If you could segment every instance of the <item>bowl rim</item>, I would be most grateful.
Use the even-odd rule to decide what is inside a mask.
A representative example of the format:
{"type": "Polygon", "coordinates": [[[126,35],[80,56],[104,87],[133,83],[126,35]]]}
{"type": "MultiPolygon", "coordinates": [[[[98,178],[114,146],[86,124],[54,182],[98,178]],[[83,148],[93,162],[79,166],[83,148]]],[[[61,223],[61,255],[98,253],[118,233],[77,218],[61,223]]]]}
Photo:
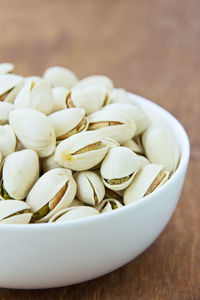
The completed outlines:
{"type": "Polygon", "coordinates": [[[178,130],[183,138],[182,142],[184,145],[181,150],[181,156],[179,164],[175,172],[171,178],[163,185],[157,189],[152,193],[144,197],[138,201],[132,203],[119,209],[108,212],[104,214],[96,215],[86,218],[79,219],[66,222],[50,223],[19,224],[0,224],[0,230],[17,231],[28,231],[33,230],[38,231],[44,230],[65,228],[65,229],[79,226],[88,225],[94,222],[103,222],[107,220],[115,217],[117,218],[120,214],[122,215],[138,206],[142,206],[146,204],[145,203],[150,201],[156,195],[160,193],[165,192],[168,188],[187,168],[189,160],[190,154],[190,144],[188,136],[184,128],[180,122],[170,113],[159,105],[143,97],[133,93],[128,93],[132,99],[133,103],[139,106],[145,110],[142,106],[149,106],[165,115],[167,120],[166,124],[173,124],[169,127],[177,126],[178,130]]]}

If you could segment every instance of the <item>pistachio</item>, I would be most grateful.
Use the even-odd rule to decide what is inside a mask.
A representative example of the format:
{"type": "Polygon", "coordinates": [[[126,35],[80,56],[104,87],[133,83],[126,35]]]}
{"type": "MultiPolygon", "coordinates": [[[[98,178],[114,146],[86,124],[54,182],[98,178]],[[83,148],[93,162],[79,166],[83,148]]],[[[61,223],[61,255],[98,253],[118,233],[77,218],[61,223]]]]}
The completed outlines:
{"type": "Polygon", "coordinates": [[[2,198],[9,199],[15,199],[20,200],[25,199],[29,191],[38,178],[39,176],[39,161],[36,152],[32,150],[27,149],[21,151],[15,152],[7,156],[4,163],[2,173],[2,183],[1,194],[2,198]]]}
{"type": "Polygon", "coordinates": [[[111,79],[105,76],[99,75],[94,75],[84,78],[78,82],[76,82],[78,83],[74,86],[80,88],[87,86],[96,85],[94,84],[103,85],[109,93],[110,92],[111,92],[113,88],[113,83],[111,79]]]}
{"type": "Polygon", "coordinates": [[[111,93],[109,99],[109,104],[114,103],[127,103],[132,105],[132,100],[127,91],[121,88],[114,88],[111,93]]]}
{"type": "Polygon", "coordinates": [[[112,198],[119,201],[121,203],[123,203],[123,191],[114,191],[110,189],[107,187],[105,187],[105,198],[112,198]]]}
{"type": "Polygon", "coordinates": [[[61,168],[57,168],[49,171],[42,175],[39,179],[34,185],[30,191],[27,197],[26,201],[32,209],[33,215],[31,222],[45,222],[49,220],[51,216],[53,216],[56,212],[69,206],[73,200],[75,196],[76,192],[76,184],[72,176],[71,170],[61,168]]]}
{"type": "Polygon", "coordinates": [[[85,109],[85,111],[86,115],[94,112],[98,110],[103,106],[105,101],[108,96],[107,90],[104,85],[100,84],[92,84],[94,85],[90,85],[82,87],[74,87],[71,92],[68,96],[67,101],[67,107],[80,107],[85,109]]]}
{"type": "Polygon", "coordinates": [[[136,127],[136,126],[133,120],[127,117],[119,112],[114,111],[114,112],[107,110],[101,110],[99,111],[94,113],[88,116],[90,124],[89,125],[88,130],[91,130],[99,132],[103,137],[107,137],[111,138],[115,140],[120,144],[125,142],[133,137],[135,133],[136,127]]]}
{"type": "Polygon", "coordinates": [[[102,161],[108,150],[108,146],[101,141],[101,137],[95,132],[82,132],[76,134],[61,142],[57,147],[55,153],[55,161],[62,166],[77,171],[81,171],[89,169],[97,165],[102,161]]]}
{"type": "Polygon", "coordinates": [[[85,113],[84,109],[80,108],[71,108],[69,109],[65,109],[54,113],[49,116],[49,119],[53,126],[54,127],[57,140],[60,141],[65,139],[79,132],[87,130],[88,125],[88,121],[86,117],[85,118],[85,113]]]}
{"type": "Polygon", "coordinates": [[[15,109],[14,105],[9,103],[4,102],[0,102],[0,125],[3,125],[8,123],[8,120],[10,112],[15,109]]]}
{"type": "Polygon", "coordinates": [[[135,141],[131,139],[131,140],[126,141],[123,145],[125,147],[127,147],[133,151],[137,154],[143,154],[144,152],[143,147],[135,142],[135,141]]]}
{"type": "Polygon", "coordinates": [[[95,208],[84,206],[74,206],[76,207],[71,207],[64,209],[60,211],[52,217],[49,221],[49,223],[60,222],[62,222],[74,220],[85,218],[96,215],[100,214],[99,213],[95,208]]]}
{"type": "Polygon", "coordinates": [[[106,199],[105,199],[100,203],[96,206],[96,209],[101,213],[105,213],[122,207],[124,206],[117,200],[112,198],[108,198],[106,199]]]}
{"type": "Polygon", "coordinates": [[[138,135],[142,133],[147,127],[149,123],[149,119],[147,115],[142,108],[133,104],[123,103],[112,103],[114,104],[110,104],[104,107],[102,110],[107,111],[107,110],[111,112],[119,112],[127,116],[132,120],[135,122],[136,126],[135,135],[138,135]]]}
{"type": "Polygon", "coordinates": [[[100,170],[103,182],[105,186],[112,190],[116,190],[116,191],[125,189],[132,181],[136,174],[140,166],[140,162],[137,155],[128,148],[124,147],[117,147],[109,150],[105,158],[102,163],[100,170]]]}
{"type": "Polygon", "coordinates": [[[14,130],[17,137],[22,144],[27,148],[34,150],[38,153],[39,157],[46,157],[50,155],[54,152],[56,144],[55,131],[47,116],[40,112],[32,109],[27,108],[23,108],[11,112],[9,118],[9,122],[14,130]]]}
{"type": "Polygon", "coordinates": [[[67,108],[67,102],[66,104],[69,94],[70,96],[70,90],[64,87],[60,86],[55,86],[57,87],[52,88],[52,90],[54,98],[54,112],[67,108]]]}
{"type": "Polygon", "coordinates": [[[171,173],[175,171],[177,167],[179,160],[180,155],[179,146],[178,146],[176,141],[170,131],[166,128],[152,128],[150,127],[144,134],[142,138],[143,143],[145,150],[146,155],[149,160],[153,163],[159,164],[163,165],[164,169],[165,169],[171,173]]]}
{"type": "Polygon", "coordinates": [[[84,206],[85,204],[81,201],[75,198],[74,199],[70,205],[70,207],[79,206],[84,206]]]}
{"type": "Polygon", "coordinates": [[[12,74],[5,74],[0,76],[0,101],[4,101],[10,92],[23,80],[21,76],[16,75],[12,74]]]}
{"type": "Polygon", "coordinates": [[[32,214],[30,210],[30,208],[25,202],[16,200],[1,200],[0,203],[0,224],[28,224],[30,221],[32,214]]]}
{"type": "Polygon", "coordinates": [[[131,204],[131,203],[136,201],[146,196],[151,193],[157,188],[167,181],[169,174],[169,172],[164,170],[162,165],[154,164],[149,164],[145,166],[144,166],[142,170],[140,171],[126,190],[125,189],[124,196],[124,201],[125,205],[131,204]]]}
{"type": "Polygon", "coordinates": [[[90,205],[95,205],[102,201],[104,197],[105,193],[105,189],[103,183],[100,178],[95,172],[89,171],[81,171],[83,172],[79,172],[75,173],[74,178],[77,184],[77,192],[76,197],[83,202],[90,205]]]}
{"type": "Polygon", "coordinates": [[[34,79],[30,79],[25,82],[25,84],[16,97],[14,102],[15,106],[16,109],[23,108],[31,108],[39,111],[47,115],[53,112],[54,106],[54,101],[53,94],[52,92],[50,83],[47,81],[43,80],[37,81],[39,82],[32,80],[34,79]]]}
{"type": "Polygon", "coordinates": [[[14,65],[10,63],[1,63],[0,66],[0,75],[6,74],[7,73],[11,73],[13,71],[14,67],[14,65]]]}
{"type": "Polygon", "coordinates": [[[70,89],[76,84],[78,80],[75,74],[70,70],[66,68],[58,66],[53,67],[49,68],[48,68],[45,72],[43,76],[45,80],[48,80],[52,85],[53,86],[63,86],[70,89]]]}
{"type": "Polygon", "coordinates": [[[5,125],[1,126],[0,124],[0,151],[3,157],[5,157],[15,151],[16,147],[16,137],[14,132],[11,126],[9,125],[5,125]]]}

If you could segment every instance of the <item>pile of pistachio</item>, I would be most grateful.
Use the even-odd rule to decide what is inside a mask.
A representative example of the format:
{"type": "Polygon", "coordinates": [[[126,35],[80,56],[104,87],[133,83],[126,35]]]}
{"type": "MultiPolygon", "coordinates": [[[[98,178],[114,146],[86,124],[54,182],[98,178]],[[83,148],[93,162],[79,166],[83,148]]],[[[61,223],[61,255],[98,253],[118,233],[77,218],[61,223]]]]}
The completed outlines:
{"type": "Polygon", "coordinates": [[[99,75],[92,76],[79,80],[73,72],[63,67],[52,67],[46,70],[43,77],[32,76],[24,77],[13,74],[14,65],[8,63],[0,64],[0,168],[1,172],[0,181],[0,223],[17,223],[60,222],[83,218],[117,209],[139,200],[152,192],[166,182],[176,169],[180,158],[179,148],[170,130],[158,120],[151,120],[151,112],[145,112],[141,107],[134,104],[129,94],[123,89],[114,88],[113,83],[108,77],[99,75]]]}

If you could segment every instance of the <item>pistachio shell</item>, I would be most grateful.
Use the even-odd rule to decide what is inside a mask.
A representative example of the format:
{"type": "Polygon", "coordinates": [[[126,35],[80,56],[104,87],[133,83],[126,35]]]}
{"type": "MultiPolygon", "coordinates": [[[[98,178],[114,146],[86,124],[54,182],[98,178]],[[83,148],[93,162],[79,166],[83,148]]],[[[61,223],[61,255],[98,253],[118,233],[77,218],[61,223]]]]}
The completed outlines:
{"type": "Polygon", "coordinates": [[[95,132],[82,132],[74,135],[61,142],[57,147],[55,153],[55,161],[62,166],[77,171],[81,171],[89,169],[97,165],[102,161],[108,150],[108,146],[101,141],[101,136],[95,132]]]}
{"type": "Polygon", "coordinates": [[[170,173],[175,171],[179,162],[180,152],[178,145],[176,141],[169,130],[166,128],[151,128],[153,129],[148,129],[144,134],[142,138],[143,143],[145,150],[146,155],[149,160],[153,163],[162,164],[165,169],[170,172],[170,173]]]}
{"type": "Polygon", "coordinates": [[[124,147],[117,147],[109,150],[105,158],[102,163],[100,170],[103,182],[105,186],[112,190],[120,190],[124,189],[130,184],[137,172],[140,166],[140,162],[137,155],[128,148],[124,147]]]}
{"type": "MultiPolygon", "coordinates": [[[[102,107],[108,96],[107,90],[104,85],[100,84],[92,84],[94,85],[90,85],[82,87],[78,87],[72,88],[71,94],[69,95],[70,99],[70,103],[69,105],[72,105],[76,107],[81,107],[85,109],[85,111],[86,115],[94,112],[98,110],[102,107]]],[[[67,103],[68,104],[68,100],[67,103]]]]}
{"type": "Polygon", "coordinates": [[[108,198],[104,200],[96,206],[96,209],[101,213],[105,213],[122,207],[124,206],[117,200],[112,198],[108,198]]]}
{"type": "Polygon", "coordinates": [[[0,75],[1,75],[12,72],[14,68],[14,65],[10,63],[1,63],[0,66],[0,75]]]}
{"type": "Polygon", "coordinates": [[[89,171],[81,171],[83,172],[79,172],[75,173],[74,178],[77,184],[77,195],[76,193],[77,198],[87,204],[93,205],[93,206],[102,201],[104,197],[105,193],[105,189],[103,183],[100,178],[95,172],[89,171]]]}
{"type": "Polygon", "coordinates": [[[43,172],[45,173],[50,170],[52,169],[59,168],[60,168],[60,165],[56,163],[54,159],[55,153],[51,154],[50,156],[42,158],[41,160],[43,172]]]}
{"type": "Polygon", "coordinates": [[[85,113],[84,109],[80,108],[69,108],[71,109],[67,109],[61,110],[52,114],[48,117],[53,126],[54,127],[57,140],[63,140],[79,132],[87,130],[88,125],[88,121],[85,117],[85,113]]]}
{"type": "Polygon", "coordinates": [[[65,109],[66,107],[67,109],[66,101],[68,96],[70,92],[70,90],[64,87],[60,86],[55,86],[57,87],[52,88],[52,90],[54,98],[54,112],[65,109]]]}
{"type": "Polygon", "coordinates": [[[111,79],[105,76],[99,75],[94,75],[84,78],[78,82],[75,86],[76,87],[83,87],[92,85],[97,84],[99,84],[104,85],[108,92],[111,92],[113,88],[113,83],[111,79]]]}
{"type": "Polygon", "coordinates": [[[50,155],[54,152],[56,142],[55,131],[47,116],[40,112],[32,109],[25,108],[19,109],[11,112],[9,118],[9,122],[14,130],[16,135],[22,144],[27,148],[34,150],[38,153],[39,157],[46,157],[50,155]]]}
{"type": "Polygon", "coordinates": [[[108,144],[109,150],[111,148],[120,146],[120,145],[117,141],[113,139],[108,137],[104,137],[103,139],[102,137],[103,144],[104,142],[107,146],[108,144]]]}
{"type": "Polygon", "coordinates": [[[16,97],[19,93],[23,87],[24,85],[24,80],[21,80],[23,81],[19,81],[21,82],[15,86],[9,93],[8,92],[5,98],[4,97],[4,102],[5,102],[9,103],[14,104],[15,99],[16,97]]]}
{"type": "Polygon", "coordinates": [[[123,195],[124,191],[122,190],[118,191],[114,191],[110,189],[107,187],[105,187],[105,198],[112,198],[119,201],[121,203],[123,203],[123,195]]]}
{"type": "Polygon", "coordinates": [[[16,147],[16,137],[14,132],[11,126],[9,125],[5,125],[1,126],[0,124],[0,151],[4,157],[5,157],[15,151],[16,147]]]}
{"type": "Polygon", "coordinates": [[[47,81],[43,80],[37,81],[39,82],[32,80],[34,79],[28,79],[25,84],[21,90],[16,97],[15,100],[14,104],[16,109],[23,108],[31,108],[39,111],[42,112],[47,115],[53,112],[54,106],[54,101],[53,94],[52,92],[50,83],[47,81]]]}
{"type": "Polygon", "coordinates": [[[94,130],[98,132],[103,136],[101,137],[108,137],[113,139],[120,143],[120,144],[125,142],[133,137],[135,133],[136,127],[134,121],[125,115],[115,111],[105,110],[100,110],[88,116],[89,121],[90,123],[88,129],[89,130],[94,130]]]}
{"type": "Polygon", "coordinates": [[[23,80],[21,76],[16,75],[12,74],[5,74],[0,76],[0,101],[4,101],[8,94],[9,93],[10,93],[12,89],[16,86],[23,80]]]}
{"type": "Polygon", "coordinates": [[[124,201],[125,205],[127,205],[138,200],[152,192],[161,185],[167,181],[169,174],[169,172],[165,171],[164,170],[162,165],[154,164],[148,164],[139,172],[124,193],[124,201]]]}
{"type": "Polygon", "coordinates": [[[135,135],[139,135],[141,133],[146,129],[149,124],[149,119],[147,115],[143,110],[143,109],[138,106],[133,104],[123,103],[114,103],[104,107],[102,110],[108,110],[114,112],[120,112],[128,116],[135,122],[136,126],[136,128],[135,135]]]}
{"type": "Polygon", "coordinates": [[[57,168],[49,171],[42,175],[39,179],[34,185],[30,191],[27,197],[26,201],[30,206],[34,212],[32,220],[40,222],[48,221],[50,217],[60,210],[65,208],[69,206],[73,200],[75,196],[76,192],[76,184],[72,176],[71,170],[61,168],[57,168]]]}
{"type": "Polygon", "coordinates": [[[31,80],[35,82],[36,83],[41,82],[39,81],[43,80],[43,78],[39,76],[36,76],[32,75],[34,76],[29,76],[25,78],[25,80],[26,82],[31,80]]]}
{"type": "Polygon", "coordinates": [[[133,140],[132,139],[127,141],[122,145],[125,147],[127,147],[133,151],[137,154],[143,154],[144,152],[142,147],[133,140]]]}
{"type": "Polygon", "coordinates": [[[49,221],[49,223],[57,222],[61,222],[74,220],[78,219],[85,218],[96,215],[100,214],[99,213],[95,208],[84,206],[77,206],[75,207],[71,207],[64,209],[60,211],[52,217],[49,221]]]}
{"type": "Polygon", "coordinates": [[[125,89],[119,88],[114,88],[111,93],[109,99],[109,104],[114,103],[127,103],[132,104],[132,100],[128,93],[127,93],[125,89]]]}
{"type": "Polygon", "coordinates": [[[12,198],[19,200],[25,199],[29,191],[38,178],[39,176],[39,161],[36,152],[32,150],[27,149],[21,151],[15,152],[7,156],[4,163],[3,170],[3,175],[2,173],[4,187],[8,195],[12,198]]]}
{"type": "Polygon", "coordinates": [[[75,85],[78,80],[76,76],[72,71],[68,69],[63,67],[56,66],[54,67],[48,68],[43,75],[46,80],[50,81],[50,83],[54,86],[63,86],[70,89],[71,88],[75,85]]]}
{"type": "Polygon", "coordinates": [[[0,102],[0,125],[3,125],[8,123],[8,120],[10,112],[15,109],[14,105],[9,103],[4,102],[0,102]]]}
{"type": "Polygon", "coordinates": [[[1,200],[0,203],[0,224],[25,224],[29,223],[30,219],[31,219],[32,213],[30,213],[30,207],[25,202],[16,200],[1,200]]]}

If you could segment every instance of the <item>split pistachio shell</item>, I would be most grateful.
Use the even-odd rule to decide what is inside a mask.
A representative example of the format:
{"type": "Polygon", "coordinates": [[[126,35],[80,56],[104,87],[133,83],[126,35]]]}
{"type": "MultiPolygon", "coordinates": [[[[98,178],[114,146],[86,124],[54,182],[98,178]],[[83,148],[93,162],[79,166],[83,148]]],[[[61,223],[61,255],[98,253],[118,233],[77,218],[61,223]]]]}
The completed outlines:
{"type": "Polygon", "coordinates": [[[102,136],[103,137],[109,137],[115,140],[121,144],[132,138],[134,136],[136,128],[135,122],[131,119],[125,115],[115,111],[105,110],[100,110],[88,116],[89,121],[90,123],[88,129],[89,130],[91,130],[99,132],[102,136]]]}
{"type": "Polygon", "coordinates": [[[4,99],[4,103],[5,102],[9,103],[14,104],[14,102],[16,97],[19,93],[23,87],[24,85],[24,80],[23,80],[19,82],[20,83],[16,85],[11,91],[7,93],[4,99]]]}
{"type": "Polygon", "coordinates": [[[9,103],[4,102],[0,102],[0,125],[3,125],[8,123],[8,120],[10,112],[15,109],[14,105],[9,103]]]}
{"type": "Polygon", "coordinates": [[[109,99],[109,103],[128,103],[132,105],[132,100],[128,93],[129,92],[125,92],[127,91],[121,88],[114,88],[111,93],[109,99]]]}
{"type": "Polygon", "coordinates": [[[113,88],[113,83],[111,79],[106,76],[98,75],[94,75],[84,78],[77,83],[75,87],[82,87],[94,85],[99,84],[104,86],[108,92],[111,92],[113,88]]]}
{"type": "Polygon", "coordinates": [[[144,152],[142,147],[140,147],[142,146],[138,144],[133,140],[132,139],[127,141],[122,145],[125,147],[127,147],[133,151],[137,154],[143,154],[144,152]]]}
{"type": "Polygon", "coordinates": [[[119,201],[121,204],[123,201],[123,195],[124,191],[122,190],[118,191],[114,191],[106,187],[105,188],[105,198],[112,198],[119,201]]]}
{"type": "Polygon", "coordinates": [[[101,136],[95,132],[82,132],[74,135],[61,142],[57,147],[55,153],[55,161],[62,166],[77,171],[81,171],[89,169],[97,165],[102,161],[106,154],[108,150],[108,146],[102,142],[101,136]]]}
{"type": "Polygon", "coordinates": [[[15,152],[7,156],[4,163],[2,175],[3,185],[7,195],[14,199],[20,200],[25,199],[29,191],[38,178],[39,176],[39,162],[38,157],[36,152],[32,150],[27,149],[21,151],[15,152]]]}
{"type": "Polygon", "coordinates": [[[32,208],[33,214],[32,222],[44,222],[49,220],[51,216],[53,216],[56,212],[69,206],[73,200],[75,196],[76,192],[76,183],[73,178],[71,170],[62,168],[57,168],[49,171],[42,175],[32,188],[29,193],[26,200],[27,204],[32,208]]]}
{"type": "Polygon", "coordinates": [[[70,94],[70,90],[65,87],[59,86],[55,86],[57,87],[52,88],[52,90],[54,98],[54,112],[67,108],[67,106],[66,102],[69,94],[70,94]]]}
{"type": "Polygon", "coordinates": [[[122,190],[126,188],[132,181],[136,174],[140,166],[140,162],[137,155],[128,148],[124,147],[117,147],[109,150],[105,158],[102,163],[100,170],[103,182],[105,186],[112,190],[122,190]]]}
{"type": "Polygon", "coordinates": [[[5,99],[12,90],[15,87],[24,79],[20,76],[12,74],[5,74],[0,76],[0,101],[4,101],[5,99]]]}
{"type": "Polygon", "coordinates": [[[128,116],[135,122],[136,126],[135,135],[138,135],[144,131],[147,127],[149,123],[149,119],[147,115],[144,111],[143,109],[138,106],[133,104],[123,103],[114,103],[104,107],[102,110],[107,110],[115,112],[119,112],[118,111],[128,116]]]}
{"type": "Polygon", "coordinates": [[[49,223],[60,222],[70,221],[73,220],[85,218],[96,215],[100,214],[99,213],[95,208],[84,206],[78,206],[74,207],[71,207],[64,209],[60,211],[52,217],[49,221],[49,223]]]}
{"type": "Polygon", "coordinates": [[[85,203],[93,206],[97,204],[103,200],[105,193],[105,189],[102,181],[98,175],[94,172],[90,171],[85,171],[81,172],[77,172],[74,176],[74,178],[77,184],[77,195],[76,193],[77,198],[85,203]]]}
{"type": "Polygon", "coordinates": [[[145,150],[146,155],[149,160],[153,163],[162,164],[165,169],[170,172],[170,173],[175,171],[177,167],[179,161],[180,153],[179,148],[176,141],[169,130],[165,128],[150,128],[144,133],[143,138],[143,143],[145,150]]]}
{"type": "Polygon", "coordinates": [[[120,145],[117,141],[113,139],[108,137],[104,137],[102,140],[104,143],[108,145],[109,149],[111,148],[120,146],[120,145]]]}
{"type": "Polygon", "coordinates": [[[111,198],[109,198],[104,200],[96,206],[96,208],[100,213],[104,213],[109,212],[116,209],[123,207],[123,206],[118,200],[111,198]]]}
{"type": "Polygon", "coordinates": [[[69,108],[71,109],[67,109],[61,110],[52,114],[48,117],[53,126],[54,127],[57,140],[60,141],[65,139],[79,132],[87,130],[88,125],[88,121],[86,117],[85,118],[85,113],[84,109],[80,108],[69,108]]]}
{"type": "Polygon", "coordinates": [[[30,221],[32,214],[30,210],[30,207],[25,202],[16,200],[1,200],[0,203],[0,224],[28,224],[30,221]]]}
{"type": "Polygon", "coordinates": [[[14,65],[10,63],[4,63],[0,64],[0,75],[2,75],[7,73],[11,73],[13,71],[14,67],[14,65]]]}
{"type": "Polygon", "coordinates": [[[169,174],[170,173],[164,170],[162,165],[154,164],[148,164],[142,169],[134,179],[127,189],[125,190],[124,195],[124,201],[125,205],[131,204],[131,203],[136,201],[146,196],[151,193],[157,188],[167,181],[169,174]]]}
{"type": "Polygon", "coordinates": [[[14,102],[15,106],[16,109],[23,108],[31,108],[39,111],[42,112],[47,115],[53,112],[54,108],[54,100],[52,91],[51,86],[49,82],[44,80],[41,80],[38,82],[31,79],[26,82],[24,86],[16,97],[14,102]]]}
{"type": "Polygon", "coordinates": [[[44,78],[50,82],[53,86],[63,86],[70,89],[76,84],[78,80],[75,74],[70,70],[66,68],[58,66],[56,66],[47,69],[44,74],[44,78]]]}
{"type": "Polygon", "coordinates": [[[82,87],[76,87],[72,89],[71,93],[68,97],[67,102],[67,106],[70,107],[74,106],[75,107],[81,107],[85,109],[86,115],[94,112],[100,109],[104,104],[108,96],[107,90],[104,85],[100,84],[92,84],[94,85],[90,85],[82,87]]]}
{"type": "Polygon", "coordinates": [[[5,125],[1,126],[0,124],[0,152],[2,153],[3,157],[5,157],[15,151],[16,147],[16,137],[14,132],[11,126],[9,125],[5,125]]]}
{"type": "Polygon", "coordinates": [[[56,163],[54,159],[55,153],[51,154],[50,156],[42,158],[41,161],[42,165],[42,169],[44,173],[45,173],[50,170],[52,169],[59,168],[60,168],[60,165],[56,163]]]}
{"type": "Polygon", "coordinates": [[[23,109],[19,109],[11,112],[9,118],[9,122],[14,130],[17,137],[23,145],[27,148],[34,150],[38,153],[39,157],[46,157],[52,154],[55,150],[56,142],[55,131],[52,125],[47,116],[40,112],[32,109],[24,108],[23,109]]]}

